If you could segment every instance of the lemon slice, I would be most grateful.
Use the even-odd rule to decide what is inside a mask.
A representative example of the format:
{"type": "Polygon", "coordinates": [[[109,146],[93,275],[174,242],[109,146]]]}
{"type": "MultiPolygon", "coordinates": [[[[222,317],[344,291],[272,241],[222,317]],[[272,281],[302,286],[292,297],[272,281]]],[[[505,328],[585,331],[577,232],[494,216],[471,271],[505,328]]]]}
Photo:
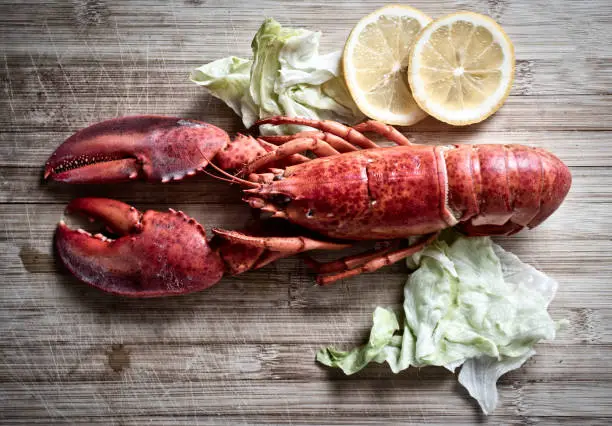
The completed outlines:
{"type": "Polygon", "coordinates": [[[343,56],[344,78],[354,101],[361,111],[369,117],[389,124],[406,125],[414,124],[425,117],[426,113],[421,110],[413,98],[408,83],[406,72],[409,61],[409,54],[417,35],[432,19],[414,8],[400,5],[390,5],[382,8],[361,19],[352,31],[346,43],[343,56]]]}
{"type": "Polygon", "coordinates": [[[513,45],[501,27],[489,17],[470,12],[459,12],[436,20],[427,26],[419,35],[410,56],[408,76],[413,95],[420,107],[431,115],[442,121],[456,125],[464,125],[482,121],[498,110],[506,99],[513,83],[515,58],[513,45]]]}

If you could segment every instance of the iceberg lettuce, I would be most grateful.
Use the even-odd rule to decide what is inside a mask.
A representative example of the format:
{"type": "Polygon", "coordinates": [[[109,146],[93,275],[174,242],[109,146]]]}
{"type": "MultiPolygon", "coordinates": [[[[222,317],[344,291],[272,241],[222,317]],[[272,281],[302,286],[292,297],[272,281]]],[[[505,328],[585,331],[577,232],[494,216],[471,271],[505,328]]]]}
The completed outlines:
{"type": "Polygon", "coordinates": [[[491,241],[489,237],[471,238],[448,234],[412,257],[408,262],[415,270],[410,276],[404,288],[404,301],[402,314],[378,306],[373,314],[373,324],[368,342],[363,346],[344,352],[329,347],[318,352],[317,360],[326,365],[340,368],[348,375],[363,369],[369,362],[388,363],[394,374],[411,366],[443,366],[452,371],[462,365],[458,380],[479,403],[486,415],[493,411],[497,403],[496,381],[501,375],[520,366],[535,353],[533,346],[542,339],[554,339],[559,324],[552,320],[546,310],[558,287],[556,281],[523,262],[491,241]]]}
{"type": "MultiPolygon", "coordinates": [[[[319,44],[321,33],[306,30],[283,27],[273,19],[266,19],[256,34],[252,42],[253,60],[248,60],[235,57],[228,57],[203,65],[192,72],[190,78],[193,82],[206,88],[214,96],[224,101],[237,114],[241,116],[245,127],[250,127],[259,119],[276,115],[284,115],[326,120],[333,120],[352,124],[362,120],[363,116],[354,103],[344,83],[341,73],[341,52],[319,55],[319,44]]],[[[306,129],[300,126],[267,126],[261,128],[262,134],[276,134],[291,133],[306,129]]]]}

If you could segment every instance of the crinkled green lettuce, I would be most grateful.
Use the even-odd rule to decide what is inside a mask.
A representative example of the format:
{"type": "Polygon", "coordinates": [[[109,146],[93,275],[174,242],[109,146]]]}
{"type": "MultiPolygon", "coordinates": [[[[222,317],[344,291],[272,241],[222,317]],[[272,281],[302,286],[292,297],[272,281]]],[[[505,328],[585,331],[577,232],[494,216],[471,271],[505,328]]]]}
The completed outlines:
{"type": "Polygon", "coordinates": [[[317,360],[326,365],[340,368],[348,375],[363,369],[370,362],[387,363],[395,374],[411,366],[443,366],[453,371],[462,364],[459,381],[479,403],[485,413],[490,413],[497,404],[496,382],[501,375],[520,366],[535,353],[533,346],[542,339],[554,339],[558,325],[549,316],[547,308],[557,289],[557,282],[521,261],[515,256],[496,245],[488,238],[467,238],[453,234],[445,239],[440,239],[409,259],[409,265],[417,269],[410,275],[404,289],[403,313],[399,314],[389,309],[377,307],[373,315],[373,323],[368,344],[345,352],[328,347],[318,352],[317,360]]]}
{"type": "MultiPolygon", "coordinates": [[[[319,55],[319,42],[321,33],[306,30],[283,27],[273,19],[266,19],[256,34],[252,42],[253,60],[248,60],[235,57],[228,57],[204,65],[191,72],[190,80],[208,89],[212,95],[222,100],[241,116],[245,127],[250,127],[259,119],[276,115],[284,115],[354,123],[364,119],[353,101],[342,79],[340,61],[342,52],[336,52],[325,55],[319,55]]],[[[262,126],[262,133],[269,134],[291,133],[304,129],[299,126],[262,126]]]]}
{"type": "Polygon", "coordinates": [[[215,96],[223,101],[237,114],[241,116],[251,113],[251,106],[243,100],[244,94],[248,91],[252,61],[232,56],[230,56],[202,66],[192,72],[190,79],[198,84],[207,87],[215,96]],[[247,111],[243,111],[246,107],[247,111]]]}

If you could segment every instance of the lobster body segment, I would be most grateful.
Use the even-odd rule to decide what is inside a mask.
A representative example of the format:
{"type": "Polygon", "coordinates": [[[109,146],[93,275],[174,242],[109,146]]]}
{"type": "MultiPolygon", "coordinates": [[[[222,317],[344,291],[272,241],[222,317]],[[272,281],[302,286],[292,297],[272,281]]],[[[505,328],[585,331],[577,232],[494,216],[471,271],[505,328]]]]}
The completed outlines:
{"type": "Polygon", "coordinates": [[[571,179],[569,169],[558,159],[546,151],[519,145],[477,145],[435,146],[411,145],[386,148],[369,149],[319,159],[286,168],[275,180],[257,189],[247,190],[247,199],[254,206],[259,199],[276,204],[276,209],[285,213],[290,221],[330,237],[353,240],[374,240],[400,238],[431,233],[459,224],[470,234],[512,234],[523,228],[536,226],[556,210],[569,190],[571,179]]]}
{"type": "Polygon", "coordinates": [[[114,236],[91,235],[59,223],[55,247],[64,263],[76,277],[107,292],[136,297],[152,297],[187,293],[212,286],[226,274],[238,274],[264,266],[283,257],[316,249],[339,250],[364,239],[382,242],[377,249],[324,264],[306,260],[319,274],[316,280],[321,284],[375,270],[405,258],[433,240],[440,230],[457,225],[467,235],[509,235],[539,225],[559,207],[571,187],[571,173],[566,165],[546,150],[519,145],[496,144],[431,146],[413,145],[395,128],[371,120],[351,128],[338,123],[277,116],[263,120],[259,124],[296,124],[317,129],[290,136],[258,137],[239,135],[232,141],[223,130],[203,122],[156,116],[137,116],[108,120],[77,132],[57,149],[46,164],[45,176],[66,183],[108,183],[138,178],[163,182],[182,179],[210,166],[225,176],[220,179],[241,184],[249,206],[274,214],[272,218],[244,231],[213,230],[214,238],[207,240],[202,226],[181,212],[139,212],[131,206],[113,200],[89,198],[75,200],[67,207],[105,221],[114,236]],[[382,148],[361,132],[376,132],[399,146],[382,148]],[[424,236],[412,246],[404,246],[408,236],[424,236]],[[303,155],[307,150],[318,158],[312,159],[303,155]]]}
{"type": "Polygon", "coordinates": [[[289,221],[331,237],[352,240],[368,240],[391,239],[402,236],[427,234],[449,226],[440,215],[443,207],[444,188],[437,178],[437,165],[439,153],[427,146],[405,146],[401,147],[370,149],[317,159],[306,163],[286,168],[281,177],[258,190],[248,190],[253,197],[268,197],[271,201],[280,200],[279,209],[285,209],[289,221]],[[288,199],[289,203],[283,206],[283,202],[288,199]]]}

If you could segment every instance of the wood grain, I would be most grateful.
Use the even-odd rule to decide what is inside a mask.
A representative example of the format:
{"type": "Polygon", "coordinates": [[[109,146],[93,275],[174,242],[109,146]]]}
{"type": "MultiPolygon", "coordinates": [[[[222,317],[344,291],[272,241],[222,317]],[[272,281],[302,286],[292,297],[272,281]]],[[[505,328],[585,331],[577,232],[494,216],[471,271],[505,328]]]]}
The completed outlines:
{"type": "Polygon", "coordinates": [[[347,34],[358,19],[384,3],[373,1],[298,2],[262,0],[144,2],[103,0],[62,2],[0,1],[0,278],[0,422],[8,424],[347,424],[404,423],[425,424],[609,424],[612,420],[612,241],[609,213],[612,207],[612,21],[612,2],[601,0],[578,2],[503,0],[411,1],[411,5],[436,18],[461,9],[485,13],[499,21],[515,44],[517,59],[516,79],[510,98],[499,112],[481,124],[459,129],[430,119],[402,131],[417,143],[525,143],[551,150],[571,166],[574,186],[562,208],[538,229],[496,241],[561,282],[550,311],[555,319],[567,318],[571,324],[552,342],[543,342],[524,367],[500,379],[500,404],[492,417],[484,417],[450,372],[440,368],[411,369],[394,376],[386,366],[374,365],[350,378],[314,363],[315,350],[329,344],[348,348],[365,341],[375,306],[399,306],[407,272],[401,264],[324,289],[313,286],[312,275],[297,258],[285,259],[258,271],[229,279],[202,293],[163,300],[129,300],[102,294],[75,281],[57,261],[52,249],[54,226],[63,216],[63,205],[75,196],[90,195],[115,197],[145,209],[180,208],[208,226],[239,227],[249,215],[237,190],[203,176],[166,186],[136,183],[120,186],[64,186],[42,181],[42,166],[53,149],[74,131],[94,122],[127,114],[154,113],[203,119],[234,133],[242,130],[240,120],[224,105],[187,80],[191,68],[228,55],[250,56],[250,40],[264,18],[271,15],[283,24],[322,30],[322,52],[341,49],[347,34]]]}

